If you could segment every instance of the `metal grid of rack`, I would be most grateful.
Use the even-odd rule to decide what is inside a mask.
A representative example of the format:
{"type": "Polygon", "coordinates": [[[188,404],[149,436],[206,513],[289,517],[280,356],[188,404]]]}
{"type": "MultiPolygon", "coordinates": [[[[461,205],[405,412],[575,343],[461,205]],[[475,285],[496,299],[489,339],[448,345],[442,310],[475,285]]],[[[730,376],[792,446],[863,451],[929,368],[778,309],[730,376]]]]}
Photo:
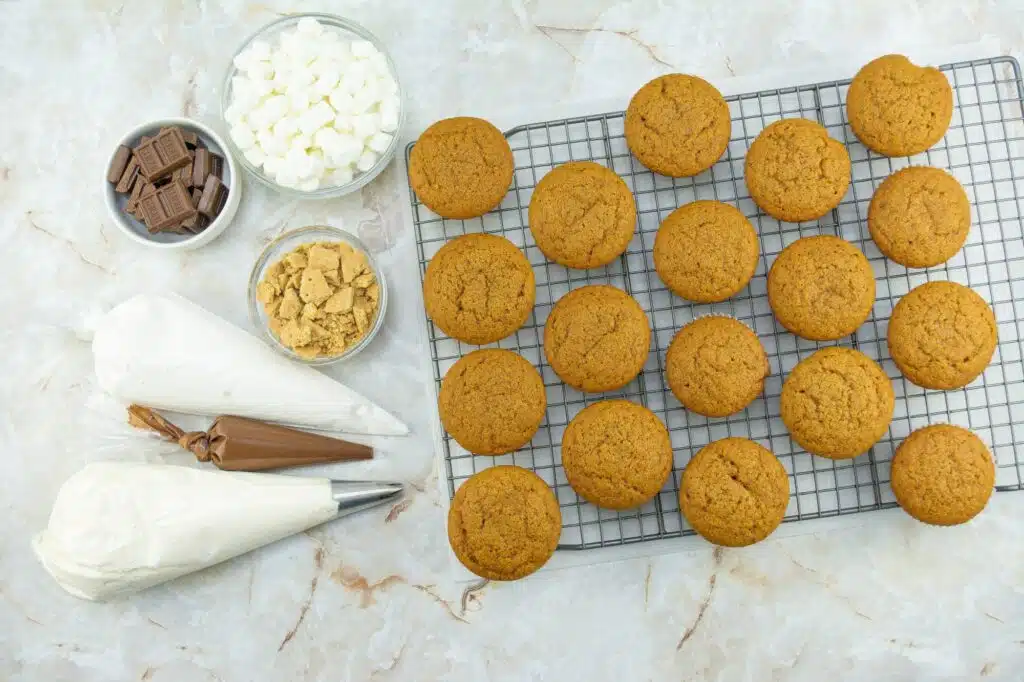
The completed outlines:
{"type": "MultiPolygon", "coordinates": [[[[555,491],[564,517],[560,548],[589,549],[693,534],[678,508],[680,475],[691,455],[707,443],[728,436],[749,437],[769,447],[781,460],[789,476],[791,495],[786,522],[895,507],[888,470],[896,445],[914,429],[930,423],[949,422],[971,428],[989,445],[997,459],[997,490],[1021,490],[1024,479],[1024,193],[1024,91],[1019,64],[1010,57],[997,57],[940,66],[953,86],[955,107],[950,128],[941,142],[918,157],[889,159],[870,152],[856,140],[846,121],[845,100],[849,80],[826,82],[728,97],[733,135],[725,155],[709,170],[693,178],[670,178],[647,171],[628,151],[623,132],[623,111],[519,126],[506,132],[516,163],[513,185],[498,209],[473,220],[445,220],[429,211],[410,190],[421,278],[430,259],[446,240],[479,230],[504,236],[525,252],[537,275],[536,307],[526,324],[515,334],[492,346],[516,350],[540,370],[548,392],[548,415],[531,443],[513,454],[493,458],[471,455],[445,434],[442,446],[450,496],[472,473],[497,464],[515,464],[536,471],[555,491]],[[780,417],[779,400],[783,379],[797,362],[824,345],[852,346],[879,361],[893,382],[897,398],[894,418],[887,434],[865,455],[839,462],[809,455],[791,441],[780,417]],[[569,486],[560,463],[560,445],[565,426],[586,404],[621,396],[647,406],[663,419],[670,431],[675,457],[673,472],[658,497],[637,510],[616,513],[581,501],[569,486]],[[887,321],[899,297],[928,280],[952,280],[970,286],[992,305],[998,323],[999,347],[984,374],[963,390],[924,391],[903,378],[889,357],[886,341],[887,321]],[[638,229],[626,253],[611,265],[587,271],[570,270],[544,259],[527,228],[527,210],[534,186],[551,167],[572,160],[593,160],[616,171],[636,195],[638,229]],[[612,284],[630,293],[648,314],[653,330],[651,354],[640,376],[620,391],[586,395],[562,383],[545,361],[542,345],[544,323],[553,304],[572,288],[597,283],[612,284]],[[835,234],[859,246],[871,261],[878,285],[873,313],[854,335],[834,343],[807,342],[785,331],[775,320],[767,303],[766,274],[776,255],[793,240],[813,234],[835,234]],[[818,121],[850,150],[853,182],[839,207],[820,220],[801,224],[781,223],[758,210],[743,182],[744,155],[759,131],[782,117],[803,117],[818,121]],[[695,305],[670,294],[654,271],[652,249],[657,226],[672,210],[695,199],[715,199],[737,206],[758,229],[762,256],[749,287],[724,303],[695,305]],[[972,205],[972,228],[965,247],[945,265],[911,271],[885,258],[872,243],[866,225],[867,208],[874,190],[891,172],[908,165],[930,165],[948,169],[964,186],[972,205]],[[728,314],[754,328],[767,352],[771,369],[763,395],[739,414],[711,420],[684,409],[669,390],[663,376],[664,354],[675,332],[693,318],[708,314],[728,314]]],[[[455,361],[477,347],[450,339],[428,320],[430,353],[437,384],[455,361]]]]}

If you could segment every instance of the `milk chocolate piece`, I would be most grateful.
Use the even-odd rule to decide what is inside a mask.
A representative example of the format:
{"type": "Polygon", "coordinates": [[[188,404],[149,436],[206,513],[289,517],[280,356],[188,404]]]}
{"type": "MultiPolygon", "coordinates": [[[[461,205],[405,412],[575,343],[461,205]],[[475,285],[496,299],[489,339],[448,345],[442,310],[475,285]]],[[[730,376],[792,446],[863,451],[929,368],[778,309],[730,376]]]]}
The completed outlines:
{"type": "Polygon", "coordinates": [[[132,191],[135,183],[140,173],[140,168],[137,157],[133,156],[125,168],[115,188],[115,192],[122,193],[128,193],[132,191]]]}
{"type": "Polygon", "coordinates": [[[142,180],[138,180],[133,187],[131,194],[126,205],[126,211],[134,215],[138,201],[142,193],[143,188],[149,184],[142,180]]]}
{"type": "Polygon", "coordinates": [[[193,452],[200,461],[211,461],[221,470],[252,471],[334,462],[371,459],[374,451],[367,446],[245,418],[230,416],[219,416],[206,432],[185,432],[150,409],[132,404],[128,409],[130,423],[134,426],[153,430],[193,452]]]}
{"type": "Polygon", "coordinates": [[[118,183],[122,176],[132,156],[132,150],[124,145],[120,145],[115,153],[108,170],[107,181],[114,184],[118,183]]]}
{"type": "Polygon", "coordinates": [[[174,173],[173,177],[179,178],[186,187],[191,188],[193,185],[193,173],[192,164],[189,163],[174,173]]]}
{"type": "Polygon", "coordinates": [[[193,187],[191,195],[193,207],[197,207],[200,200],[202,194],[202,190],[198,187],[193,187]]]}
{"type": "Polygon", "coordinates": [[[194,149],[198,147],[199,139],[198,134],[195,132],[182,130],[182,135],[184,140],[187,147],[194,149]]]}
{"type": "Polygon", "coordinates": [[[217,176],[212,175],[207,178],[199,203],[196,207],[199,212],[211,218],[215,217],[220,210],[222,201],[226,192],[226,188],[217,176]]]}
{"type": "Polygon", "coordinates": [[[196,213],[196,208],[192,206],[190,194],[188,190],[180,180],[176,178],[166,185],[158,188],[153,193],[141,197],[138,203],[148,230],[153,234],[179,225],[196,213]]]}
{"type": "Polygon", "coordinates": [[[210,152],[211,162],[212,167],[211,174],[221,180],[224,180],[224,158],[212,152],[210,152]]]}
{"type": "Polygon", "coordinates": [[[211,173],[212,169],[212,160],[210,152],[205,148],[198,148],[195,153],[195,157],[192,166],[192,185],[200,188],[204,186],[207,178],[211,173]]]}
{"type": "Polygon", "coordinates": [[[190,159],[181,130],[177,128],[165,128],[160,131],[155,138],[140,143],[134,150],[134,158],[138,160],[141,173],[151,182],[168,175],[189,163],[190,159]]]}
{"type": "Polygon", "coordinates": [[[209,223],[209,218],[197,212],[190,218],[188,218],[183,221],[180,226],[184,233],[197,234],[207,227],[209,223]]]}

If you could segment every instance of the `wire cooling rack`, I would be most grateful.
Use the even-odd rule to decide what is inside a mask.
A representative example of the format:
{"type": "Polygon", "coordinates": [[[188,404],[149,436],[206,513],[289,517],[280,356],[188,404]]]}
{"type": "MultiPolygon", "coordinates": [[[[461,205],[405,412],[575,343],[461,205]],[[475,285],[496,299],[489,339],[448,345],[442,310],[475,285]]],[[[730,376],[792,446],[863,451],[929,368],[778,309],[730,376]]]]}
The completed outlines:
{"type": "MultiPolygon", "coordinates": [[[[1024,146],[1024,89],[1018,62],[1006,56],[941,66],[953,86],[955,106],[949,131],[938,145],[916,157],[891,159],[870,152],[854,137],[846,121],[845,102],[849,81],[827,82],[727,97],[733,130],[727,153],[710,170],[692,178],[675,179],[651,173],[630,155],[624,137],[624,114],[619,112],[523,125],[506,132],[517,165],[512,186],[499,208],[475,220],[445,220],[430,211],[411,193],[421,277],[432,255],[450,238],[477,231],[502,235],[524,250],[536,273],[536,309],[518,333],[493,345],[518,352],[538,368],[546,385],[549,411],[532,443],[513,454],[494,458],[471,455],[445,434],[443,448],[450,496],[471,474],[493,465],[514,463],[537,472],[556,492],[563,516],[562,549],[586,549],[694,534],[679,511],[678,495],[681,473],[691,455],[707,443],[728,436],[749,437],[769,447],[781,459],[791,482],[786,522],[854,513],[896,506],[890,487],[890,462],[897,444],[914,429],[945,421],[970,428],[989,444],[997,459],[997,490],[1021,490],[1024,477],[1024,321],[1024,146]],[[866,454],[843,462],[811,456],[791,441],[780,417],[779,398],[784,377],[800,360],[827,344],[854,347],[880,362],[893,383],[896,394],[895,414],[888,433],[866,454]],[[674,450],[674,469],[662,492],[650,503],[630,512],[607,511],[580,500],[568,484],[560,462],[560,445],[566,424],[586,405],[611,397],[625,397],[651,408],[668,425],[674,450]],[[906,381],[888,356],[886,326],[895,302],[912,288],[928,280],[953,280],[971,287],[993,306],[998,325],[999,347],[984,374],[963,390],[927,391],[906,381]],[[636,195],[639,227],[625,255],[606,267],[586,271],[570,270],[545,260],[527,228],[527,210],[533,189],[546,171],[569,160],[593,160],[616,171],[636,195]],[[571,289],[596,283],[612,284],[630,293],[647,313],[653,329],[651,354],[640,376],[620,391],[586,395],[562,383],[545,361],[542,345],[544,323],[553,304],[571,289]],[[808,342],[787,332],[773,318],[766,295],[766,274],[777,253],[797,238],[817,234],[835,234],[861,247],[872,264],[878,292],[871,316],[854,335],[835,343],[808,342]],[[743,182],[744,154],[761,129],[785,116],[816,120],[847,145],[852,163],[852,184],[840,205],[821,220],[801,224],[781,223],[758,210],[743,182]],[[670,294],[654,271],[652,248],[658,224],[676,207],[698,199],[715,199],[735,205],[757,226],[762,256],[748,288],[721,304],[695,305],[670,294]],[[908,165],[929,165],[949,169],[965,188],[972,205],[972,227],[965,247],[943,266],[911,271],[885,258],[872,243],[866,226],[867,208],[875,188],[893,171],[908,165]],[[663,373],[665,352],[675,332],[695,317],[713,313],[733,316],[755,330],[768,354],[771,370],[762,396],[739,414],[711,420],[684,409],[667,388],[663,373]]],[[[449,338],[428,320],[429,342],[436,383],[456,360],[476,348],[449,338]]]]}

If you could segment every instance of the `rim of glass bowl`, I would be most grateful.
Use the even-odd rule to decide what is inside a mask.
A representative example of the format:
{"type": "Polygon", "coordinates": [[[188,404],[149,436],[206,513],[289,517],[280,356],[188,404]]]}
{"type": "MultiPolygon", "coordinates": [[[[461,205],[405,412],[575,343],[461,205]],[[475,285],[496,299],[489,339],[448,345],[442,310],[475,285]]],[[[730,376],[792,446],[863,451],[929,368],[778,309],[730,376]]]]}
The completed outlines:
{"type": "Polygon", "coordinates": [[[267,245],[256,260],[250,275],[247,293],[250,320],[262,339],[288,358],[312,366],[323,366],[350,359],[359,353],[371,343],[382,327],[387,307],[388,299],[386,278],[375,257],[355,235],[335,227],[323,225],[312,225],[285,232],[267,245]],[[369,331],[355,346],[347,349],[340,355],[314,358],[304,358],[285,346],[270,329],[267,317],[257,296],[257,288],[267,268],[296,246],[317,241],[343,241],[363,251],[376,278],[380,289],[377,314],[369,331]]]}
{"type": "Polygon", "coordinates": [[[252,177],[265,186],[296,198],[330,198],[343,196],[359,190],[378,176],[392,161],[398,149],[405,120],[405,110],[404,91],[392,58],[383,43],[370,31],[354,21],[335,15],[323,13],[301,13],[285,16],[265,25],[247,37],[233,54],[222,83],[220,119],[225,129],[224,140],[237,163],[252,177]],[[356,176],[348,184],[329,187],[322,187],[312,191],[305,191],[280,185],[250,163],[232,139],[225,113],[230,104],[232,78],[239,72],[233,58],[250,46],[255,40],[275,37],[282,30],[296,24],[303,18],[313,18],[327,25],[344,30],[370,42],[383,54],[398,88],[399,104],[399,120],[390,145],[369,170],[356,176]]]}

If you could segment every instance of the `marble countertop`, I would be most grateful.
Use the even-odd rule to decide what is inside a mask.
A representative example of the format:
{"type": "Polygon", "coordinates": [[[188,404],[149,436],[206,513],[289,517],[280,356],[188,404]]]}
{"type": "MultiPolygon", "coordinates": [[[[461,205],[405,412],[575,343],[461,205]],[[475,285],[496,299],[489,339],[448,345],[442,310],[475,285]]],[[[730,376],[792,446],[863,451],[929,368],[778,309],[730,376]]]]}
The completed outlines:
{"type": "Polygon", "coordinates": [[[859,515],[841,528],[806,521],[797,534],[738,551],[713,550],[699,540],[681,541],[668,554],[542,572],[517,584],[466,585],[451,570],[435,473],[430,379],[425,368],[416,260],[400,170],[394,166],[357,196],[312,203],[287,201],[250,182],[236,221],[218,241],[192,254],[153,253],[128,242],[108,223],[98,191],[99,170],[117,137],[140,121],[181,114],[217,125],[220,81],[233,49],[247,34],[284,12],[329,10],[363,22],[390,46],[407,91],[413,130],[445,116],[595,99],[625,99],[641,82],[668,70],[694,71],[712,80],[802,67],[846,51],[875,53],[947,46],[994,36],[1007,54],[1024,52],[1024,6],[1020,2],[876,0],[843,3],[596,0],[587,3],[528,0],[348,0],[332,3],[224,0],[36,2],[0,1],[0,104],[0,239],[10,276],[0,293],[0,678],[12,682],[311,680],[824,680],[1018,680],[1024,656],[1024,494],[997,494],[985,514],[964,527],[936,529],[914,522],[897,510],[859,515]],[[86,329],[96,313],[138,291],[177,291],[244,326],[248,269],[262,246],[284,229],[319,222],[354,231],[377,252],[394,287],[386,327],[367,354],[334,374],[401,417],[412,427],[412,437],[378,443],[382,456],[360,473],[408,481],[414,493],[399,504],[313,530],[228,563],[123,601],[95,605],[70,598],[40,569],[29,549],[29,537],[44,526],[56,490],[66,477],[92,459],[187,459],[130,433],[96,389],[86,329]]]}

